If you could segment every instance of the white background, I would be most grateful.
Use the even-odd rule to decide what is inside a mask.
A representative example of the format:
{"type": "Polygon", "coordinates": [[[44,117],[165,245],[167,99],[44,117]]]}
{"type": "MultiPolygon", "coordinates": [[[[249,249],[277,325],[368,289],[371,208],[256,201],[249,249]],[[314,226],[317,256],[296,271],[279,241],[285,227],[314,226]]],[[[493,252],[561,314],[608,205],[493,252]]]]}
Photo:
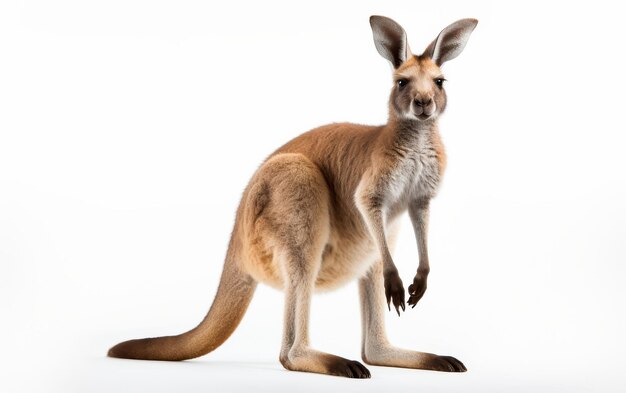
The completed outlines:
{"type": "MultiPolygon", "coordinates": [[[[624,89],[623,14],[614,3],[537,2],[357,1],[326,2],[78,1],[3,1],[0,7],[0,311],[0,390],[5,392],[244,391],[453,391],[624,391],[626,221],[624,89]],[[457,357],[466,363],[469,373],[454,374],[372,367],[373,379],[362,381],[284,371],[278,362],[283,304],[281,293],[261,285],[239,329],[222,347],[204,358],[179,364],[109,359],[104,356],[110,346],[124,339],[178,333],[193,327],[203,317],[215,293],[239,195],[259,163],[279,145],[312,127],[337,120],[381,125],[386,119],[391,70],[373,46],[368,18],[372,14],[390,15],[406,28],[412,49],[419,53],[446,24],[467,16],[481,20],[462,55],[444,66],[450,105],[440,123],[450,162],[439,197],[433,202],[430,235],[432,272],[427,293],[417,307],[401,315],[388,314],[388,331],[393,344],[457,357]]],[[[355,283],[313,299],[311,334],[316,348],[359,360],[360,322],[355,283]]],[[[405,284],[409,285],[418,261],[411,228],[405,224],[395,257],[405,284]]]]}

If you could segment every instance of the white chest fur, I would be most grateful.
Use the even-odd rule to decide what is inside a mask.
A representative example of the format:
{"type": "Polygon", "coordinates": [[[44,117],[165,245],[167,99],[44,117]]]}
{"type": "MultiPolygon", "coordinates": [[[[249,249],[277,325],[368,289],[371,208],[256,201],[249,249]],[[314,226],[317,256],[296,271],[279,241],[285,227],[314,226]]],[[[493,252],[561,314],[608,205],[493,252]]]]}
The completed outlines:
{"type": "Polygon", "coordinates": [[[434,197],[438,189],[440,181],[440,172],[439,161],[437,157],[437,152],[427,135],[420,135],[416,137],[415,142],[401,151],[395,164],[391,169],[389,174],[385,199],[388,210],[392,214],[403,211],[407,208],[409,203],[417,199],[434,197]]]}

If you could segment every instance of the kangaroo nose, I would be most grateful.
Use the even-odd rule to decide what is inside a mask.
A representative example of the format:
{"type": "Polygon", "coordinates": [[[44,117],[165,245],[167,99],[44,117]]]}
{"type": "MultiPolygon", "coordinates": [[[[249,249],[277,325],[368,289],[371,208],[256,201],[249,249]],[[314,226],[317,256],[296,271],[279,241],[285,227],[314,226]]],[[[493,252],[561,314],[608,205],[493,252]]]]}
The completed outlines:
{"type": "Polygon", "coordinates": [[[426,99],[416,99],[414,100],[415,104],[416,105],[420,107],[426,107],[432,103],[432,98],[428,98],[426,99]]]}

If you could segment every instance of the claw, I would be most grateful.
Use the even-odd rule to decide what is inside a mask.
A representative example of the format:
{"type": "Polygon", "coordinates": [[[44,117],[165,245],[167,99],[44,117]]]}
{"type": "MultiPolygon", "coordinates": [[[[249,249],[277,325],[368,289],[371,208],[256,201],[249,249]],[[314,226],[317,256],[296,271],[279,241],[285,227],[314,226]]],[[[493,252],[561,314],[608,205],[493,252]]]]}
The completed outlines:
{"type": "Polygon", "coordinates": [[[401,295],[397,295],[397,296],[393,298],[393,301],[395,309],[398,315],[399,317],[400,315],[400,309],[401,307],[403,311],[405,311],[405,307],[404,294],[402,293],[401,295]]]}

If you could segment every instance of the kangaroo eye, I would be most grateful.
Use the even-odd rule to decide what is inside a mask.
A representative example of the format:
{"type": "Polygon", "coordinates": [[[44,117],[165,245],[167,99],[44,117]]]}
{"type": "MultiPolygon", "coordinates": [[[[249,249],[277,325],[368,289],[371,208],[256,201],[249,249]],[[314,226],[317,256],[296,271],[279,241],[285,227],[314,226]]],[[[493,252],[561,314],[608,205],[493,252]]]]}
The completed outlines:
{"type": "Polygon", "coordinates": [[[445,80],[444,78],[437,78],[436,80],[435,78],[435,83],[438,87],[442,87],[445,80]]]}
{"type": "Polygon", "coordinates": [[[408,84],[408,80],[404,79],[400,79],[396,81],[398,82],[397,83],[400,88],[401,88],[407,85],[408,84]]]}

